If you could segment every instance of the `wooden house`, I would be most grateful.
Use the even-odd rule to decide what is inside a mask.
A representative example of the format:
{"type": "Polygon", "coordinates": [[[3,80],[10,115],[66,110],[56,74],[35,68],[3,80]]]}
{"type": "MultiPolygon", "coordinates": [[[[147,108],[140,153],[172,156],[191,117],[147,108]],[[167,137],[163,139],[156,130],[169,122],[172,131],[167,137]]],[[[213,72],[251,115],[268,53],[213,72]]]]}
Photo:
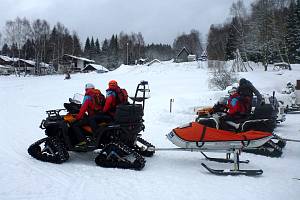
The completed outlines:
{"type": "Polygon", "coordinates": [[[188,62],[188,55],[190,55],[190,54],[186,47],[183,47],[182,49],[177,55],[174,61],[179,63],[180,62],[188,62]]]}
{"type": "Polygon", "coordinates": [[[87,72],[96,71],[98,73],[105,73],[109,71],[109,70],[101,65],[97,64],[89,64],[81,70],[83,71],[81,72],[87,72]]]}
{"type": "Polygon", "coordinates": [[[77,72],[81,71],[89,64],[94,64],[95,62],[96,61],[92,60],[82,57],[75,56],[67,54],[64,54],[63,59],[62,57],[62,62],[60,63],[59,68],[58,70],[62,72],[68,71],[77,72]]]}

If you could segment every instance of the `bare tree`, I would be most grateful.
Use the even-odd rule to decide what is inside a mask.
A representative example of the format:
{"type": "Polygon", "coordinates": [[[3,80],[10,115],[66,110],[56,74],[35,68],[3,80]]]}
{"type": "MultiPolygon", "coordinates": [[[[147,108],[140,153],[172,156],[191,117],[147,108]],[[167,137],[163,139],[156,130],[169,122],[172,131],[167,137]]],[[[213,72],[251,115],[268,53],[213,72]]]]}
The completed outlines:
{"type": "MultiPolygon", "coordinates": [[[[5,25],[6,37],[6,39],[10,46],[13,47],[13,46],[17,48],[18,55],[15,55],[15,53],[13,50],[13,58],[17,56],[19,57],[17,58],[21,58],[21,52],[22,48],[30,34],[30,28],[28,28],[29,22],[26,18],[22,19],[18,17],[16,19],[12,21],[12,20],[7,21],[5,25]]],[[[20,62],[18,62],[18,71],[20,71],[20,62]]]]}

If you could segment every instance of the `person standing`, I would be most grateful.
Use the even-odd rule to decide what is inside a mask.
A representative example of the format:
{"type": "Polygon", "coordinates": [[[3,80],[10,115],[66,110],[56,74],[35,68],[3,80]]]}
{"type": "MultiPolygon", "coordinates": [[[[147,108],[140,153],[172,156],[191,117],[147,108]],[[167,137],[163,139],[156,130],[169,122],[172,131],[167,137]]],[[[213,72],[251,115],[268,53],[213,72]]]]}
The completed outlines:
{"type": "Polygon", "coordinates": [[[256,95],[257,99],[257,105],[261,105],[262,101],[262,96],[260,93],[253,85],[250,81],[244,78],[241,78],[239,81],[239,86],[237,89],[237,93],[239,94],[241,102],[244,107],[247,114],[249,114],[251,113],[252,105],[253,94],[256,95]]]}

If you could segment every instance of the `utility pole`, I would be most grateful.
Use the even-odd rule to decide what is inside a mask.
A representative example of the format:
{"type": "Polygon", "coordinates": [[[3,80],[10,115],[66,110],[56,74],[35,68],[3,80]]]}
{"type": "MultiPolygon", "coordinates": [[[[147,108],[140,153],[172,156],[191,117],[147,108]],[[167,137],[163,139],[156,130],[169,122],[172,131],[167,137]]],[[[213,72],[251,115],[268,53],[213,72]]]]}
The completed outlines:
{"type": "Polygon", "coordinates": [[[128,64],[128,42],[126,43],[127,47],[127,66],[128,64]]]}

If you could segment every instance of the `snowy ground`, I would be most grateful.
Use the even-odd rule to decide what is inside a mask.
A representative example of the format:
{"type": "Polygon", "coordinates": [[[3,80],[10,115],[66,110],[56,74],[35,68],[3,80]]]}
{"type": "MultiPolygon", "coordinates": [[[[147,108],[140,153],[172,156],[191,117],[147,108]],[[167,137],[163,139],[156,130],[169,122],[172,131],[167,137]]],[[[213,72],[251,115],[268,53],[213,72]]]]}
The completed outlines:
{"type": "MultiPolygon", "coordinates": [[[[222,177],[209,174],[201,165],[201,161],[215,168],[229,168],[229,165],[210,162],[205,160],[200,153],[184,152],[156,152],[153,158],[148,158],[145,168],[141,171],[100,168],[94,164],[95,153],[70,153],[70,160],[64,164],[58,165],[38,161],[27,155],[27,149],[29,145],[44,136],[43,131],[38,128],[40,121],[46,117],[45,110],[60,108],[75,93],[83,93],[85,83],[91,82],[104,92],[109,80],[116,79],[122,87],[126,88],[129,93],[134,93],[137,84],[141,80],[148,80],[151,91],[151,97],[146,103],[144,120],[146,127],[143,137],[158,147],[175,147],[164,137],[168,132],[179,125],[194,120],[193,106],[212,105],[222,93],[208,89],[208,74],[205,63],[190,63],[176,64],[169,62],[148,67],[144,66],[122,66],[118,70],[104,74],[93,73],[72,75],[71,80],[64,80],[62,75],[35,77],[0,77],[0,131],[1,137],[0,144],[0,199],[137,199],[195,199],[200,200],[249,199],[298,199],[300,195],[300,181],[292,178],[300,178],[300,143],[288,143],[281,158],[271,158],[243,153],[241,159],[250,159],[249,165],[243,165],[244,168],[260,168],[264,170],[264,174],[259,177],[232,176],[222,177]],[[169,102],[172,97],[175,101],[172,113],[169,113],[169,102]]],[[[240,77],[249,78],[259,90],[268,93],[281,91],[287,81],[300,79],[300,66],[294,66],[294,71],[285,71],[280,75],[273,71],[263,72],[263,68],[258,67],[254,72],[240,73],[240,77]]],[[[287,114],[287,120],[276,128],[276,133],[284,137],[295,139],[300,139],[300,114],[287,114]]],[[[212,154],[216,156],[225,156],[222,154],[212,154]]]]}

